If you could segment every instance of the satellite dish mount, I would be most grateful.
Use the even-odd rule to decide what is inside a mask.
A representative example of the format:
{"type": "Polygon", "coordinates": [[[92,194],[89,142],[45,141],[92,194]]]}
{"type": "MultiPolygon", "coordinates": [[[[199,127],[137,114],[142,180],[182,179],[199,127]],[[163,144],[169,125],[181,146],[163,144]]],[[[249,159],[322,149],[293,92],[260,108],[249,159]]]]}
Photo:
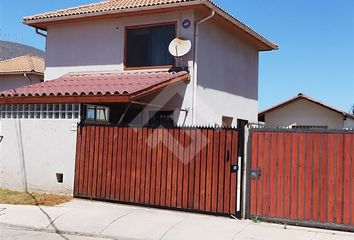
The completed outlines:
{"type": "Polygon", "coordinates": [[[183,61],[182,62],[182,57],[189,53],[191,49],[191,41],[183,38],[174,38],[176,39],[172,40],[169,46],[169,50],[170,54],[174,56],[176,61],[176,68],[172,70],[176,71],[179,71],[188,70],[188,67],[182,65],[183,61]]]}

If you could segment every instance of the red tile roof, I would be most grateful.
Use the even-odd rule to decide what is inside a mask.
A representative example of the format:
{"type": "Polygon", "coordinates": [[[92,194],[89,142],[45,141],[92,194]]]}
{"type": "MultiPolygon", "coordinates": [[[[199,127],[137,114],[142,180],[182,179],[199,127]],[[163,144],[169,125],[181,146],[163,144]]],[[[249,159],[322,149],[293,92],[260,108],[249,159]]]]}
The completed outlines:
{"type": "Polygon", "coordinates": [[[171,73],[167,72],[146,72],[124,73],[72,73],[61,77],[57,79],[22,87],[15,89],[0,92],[0,98],[31,97],[76,96],[112,96],[123,95],[128,96],[144,92],[149,93],[157,88],[166,86],[172,83],[189,80],[189,72],[182,71],[182,72],[171,73]]]}

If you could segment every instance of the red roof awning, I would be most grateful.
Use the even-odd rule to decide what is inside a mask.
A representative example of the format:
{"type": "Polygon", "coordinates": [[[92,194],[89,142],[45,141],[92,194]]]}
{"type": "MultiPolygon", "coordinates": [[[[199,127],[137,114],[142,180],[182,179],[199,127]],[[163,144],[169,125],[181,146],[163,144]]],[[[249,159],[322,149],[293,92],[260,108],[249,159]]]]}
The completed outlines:
{"type": "Polygon", "coordinates": [[[71,73],[54,80],[52,80],[41,83],[26,86],[15,89],[0,92],[0,103],[50,103],[54,102],[59,103],[74,103],[97,102],[128,102],[161,90],[166,87],[179,82],[189,80],[189,73],[185,71],[179,72],[145,72],[123,73],[71,73]]]}

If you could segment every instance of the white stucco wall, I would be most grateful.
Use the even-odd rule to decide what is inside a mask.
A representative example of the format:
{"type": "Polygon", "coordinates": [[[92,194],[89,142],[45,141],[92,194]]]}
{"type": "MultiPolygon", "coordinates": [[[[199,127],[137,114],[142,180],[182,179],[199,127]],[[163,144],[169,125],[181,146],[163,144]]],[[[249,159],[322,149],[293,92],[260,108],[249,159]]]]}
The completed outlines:
{"type": "MultiPolygon", "coordinates": [[[[7,89],[12,89],[28,85],[30,84],[28,79],[27,79],[22,75],[24,74],[14,74],[10,75],[0,75],[0,91],[9,90],[7,89]]],[[[42,78],[42,81],[44,77],[42,76],[35,75],[31,74],[27,74],[27,78],[28,76],[31,80],[31,84],[39,83],[42,78]]]]}
{"type": "Polygon", "coordinates": [[[287,127],[291,125],[318,126],[326,126],[329,128],[344,128],[344,122],[343,115],[335,112],[319,105],[304,99],[294,102],[283,107],[270,112],[265,115],[265,122],[267,126],[272,127],[287,127]]]}
{"type": "Polygon", "coordinates": [[[5,136],[0,144],[0,187],[16,190],[25,190],[26,184],[29,191],[53,192],[55,193],[72,194],[73,190],[76,138],[76,125],[78,120],[70,120],[20,119],[0,119],[0,136],[5,136]],[[64,183],[57,183],[56,173],[64,173],[64,183]]]}
{"type": "MultiPolygon", "coordinates": [[[[186,29],[181,27],[181,23],[184,19],[188,19],[193,23],[194,19],[194,10],[187,10],[161,14],[127,17],[66,24],[59,24],[48,26],[48,32],[46,52],[46,63],[45,80],[51,80],[57,78],[70,72],[91,71],[124,71],[124,51],[125,27],[132,26],[154,24],[169,22],[177,22],[177,36],[187,38],[192,40],[194,29],[192,24],[190,28],[186,29]]],[[[192,67],[192,52],[183,58],[185,65],[192,67]]],[[[154,72],[154,69],[149,70],[154,72]]]]}
{"type": "Polygon", "coordinates": [[[197,60],[198,66],[198,84],[196,108],[197,112],[197,124],[213,124],[221,125],[222,121],[222,116],[234,117],[233,125],[236,126],[237,119],[244,119],[250,122],[257,122],[258,110],[258,51],[240,39],[228,30],[221,26],[216,24],[212,19],[207,22],[202,24],[200,28],[198,56],[197,60]]]}

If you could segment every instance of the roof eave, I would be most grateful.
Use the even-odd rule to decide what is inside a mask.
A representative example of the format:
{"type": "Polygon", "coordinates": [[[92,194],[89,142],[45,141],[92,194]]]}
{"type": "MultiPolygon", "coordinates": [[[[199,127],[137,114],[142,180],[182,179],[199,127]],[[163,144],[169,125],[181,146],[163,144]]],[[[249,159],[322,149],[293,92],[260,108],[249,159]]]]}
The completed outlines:
{"type": "Polygon", "coordinates": [[[159,5],[148,6],[132,8],[121,9],[108,11],[103,11],[95,12],[80,14],[70,15],[59,17],[48,18],[34,19],[35,20],[28,19],[33,17],[37,15],[32,16],[28,16],[23,18],[23,23],[29,26],[42,29],[42,30],[46,30],[45,25],[47,23],[59,22],[60,21],[77,19],[97,17],[101,16],[121,14],[131,13],[145,11],[149,11],[161,9],[176,9],[176,7],[184,7],[200,5],[204,0],[198,0],[198,1],[178,3],[165,4],[159,5]]]}
{"type": "Polygon", "coordinates": [[[230,15],[216,5],[209,1],[203,0],[197,0],[197,1],[174,3],[162,5],[146,6],[142,7],[122,9],[109,11],[88,13],[84,14],[68,15],[69,16],[56,17],[44,19],[26,20],[26,18],[31,18],[26,16],[23,20],[23,23],[29,26],[43,30],[47,30],[48,25],[52,23],[57,22],[71,20],[78,20],[84,18],[96,18],[104,16],[115,16],[113,15],[141,12],[146,12],[160,10],[158,9],[164,10],[169,9],[172,11],[176,10],[176,8],[188,8],[192,7],[205,6],[214,11],[223,18],[230,23],[255,39],[260,45],[258,48],[259,51],[270,51],[279,49],[278,45],[273,43],[262,36],[246,25],[230,15]]]}

